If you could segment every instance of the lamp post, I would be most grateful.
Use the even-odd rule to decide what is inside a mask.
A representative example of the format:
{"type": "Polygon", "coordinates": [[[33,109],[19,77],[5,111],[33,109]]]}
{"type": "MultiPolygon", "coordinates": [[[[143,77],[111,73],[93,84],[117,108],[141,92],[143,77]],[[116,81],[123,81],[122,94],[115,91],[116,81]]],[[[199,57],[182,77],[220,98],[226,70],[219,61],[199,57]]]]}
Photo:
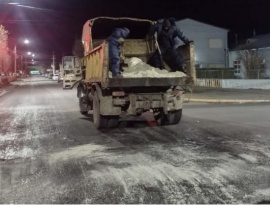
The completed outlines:
{"type": "MultiPolygon", "coordinates": [[[[15,45],[14,50],[14,70],[16,77],[17,75],[17,45],[15,45]]],[[[24,41],[24,45],[25,43],[26,45],[30,43],[31,42],[27,39],[25,39],[24,41]]]]}
{"type": "Polygon", "coordinates": [[[14,51],[14,70],[16,77],[17,75],[17,63],[16,58],[17,60],[17,47],[15,44],[14,51]]]}

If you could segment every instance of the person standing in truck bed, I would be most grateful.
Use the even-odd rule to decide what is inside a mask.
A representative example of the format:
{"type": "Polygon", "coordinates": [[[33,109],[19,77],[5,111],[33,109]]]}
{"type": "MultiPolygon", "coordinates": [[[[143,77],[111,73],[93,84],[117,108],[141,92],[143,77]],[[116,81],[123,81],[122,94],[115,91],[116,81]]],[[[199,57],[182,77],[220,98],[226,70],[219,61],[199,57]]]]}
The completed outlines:
{"type": "Polygon", "coordinates": [[[115,77],[122,77],[120,71],[120,59],[121,51],[120,47],[123,40],[125,38],[129,35],[130,32],[129,29],[125,28],[116,28],[108,39],[109,47],[109,55],[110,69],[112,72],[112,76],[115,77]]]}
{"type": "Polygon", "coordinates": [[[170,67],[172,71],[180,71],[185,72],[183,69],[183,60],[181,55],[175,48],[175,38],[178,38],[177,37],[181,40],[186,44],[188,44],[193,41],[191,41],[183,35],[183,33],[180,29],[179,30],[175,24],[175,20],[172,18],[167,18],[169,19],[160,20],[150,28],[150,30],[148,34],[150,36],[156,36],[157,41],[159,45],[159,49],[155,52],[152,58],[152,66],[160,68],[163,68],[162,60],[166,60],[165,61],[170,67]]]}

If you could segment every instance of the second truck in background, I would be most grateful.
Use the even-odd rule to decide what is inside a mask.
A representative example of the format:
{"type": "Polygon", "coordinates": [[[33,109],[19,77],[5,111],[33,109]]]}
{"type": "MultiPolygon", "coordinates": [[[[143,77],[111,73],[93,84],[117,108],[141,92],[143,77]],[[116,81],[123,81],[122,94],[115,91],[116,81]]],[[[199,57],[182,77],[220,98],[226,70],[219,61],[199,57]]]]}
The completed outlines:
{"type": "Polygon", "coordinates": [[[59,76],[63,75],[63,89],[71,89],[76,82],[82,79],[82,75],[80,59],[78,57],[74,56],[64,56],[62,59],[62,65],[60,69],[60,74],[59,76]]]}

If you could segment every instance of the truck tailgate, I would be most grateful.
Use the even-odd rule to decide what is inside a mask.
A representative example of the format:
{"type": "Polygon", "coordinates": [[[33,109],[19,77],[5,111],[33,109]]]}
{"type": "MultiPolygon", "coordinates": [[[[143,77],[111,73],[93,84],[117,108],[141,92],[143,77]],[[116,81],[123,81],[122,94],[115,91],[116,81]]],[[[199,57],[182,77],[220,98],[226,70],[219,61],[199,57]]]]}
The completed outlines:
{"type": "Polygon", "coordinates": [[[109,78],[105,86],[106,87],[145,87],[143,86],[149,87],[154,86],[152,87],[176,86],[185,84],[186,77],[173,77],[171,78],[109,78]]]}

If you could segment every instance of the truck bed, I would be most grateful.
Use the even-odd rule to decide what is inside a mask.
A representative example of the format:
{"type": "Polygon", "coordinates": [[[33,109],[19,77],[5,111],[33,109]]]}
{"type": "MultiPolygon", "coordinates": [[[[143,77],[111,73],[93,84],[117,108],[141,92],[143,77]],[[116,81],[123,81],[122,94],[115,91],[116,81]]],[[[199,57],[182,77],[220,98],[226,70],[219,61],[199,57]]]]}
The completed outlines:
{"type": "MultiPolygon", "coordinates": [[[[101,45],[97,47],[84,57],[82,61],[83,65],[86,69],[85,73],[85,83],[100,83],[103,88],[112,87],[141,87],[145,86],[150,87],[152,86],[157,87],[172,86],[185,85],[186,81],[186,77],[174,77],[170,78],[166,77],[162,78],[121,78],[117,79],[109,77],[109,59],[108,44],[105,40],[101,45]]],[[[153,52],[150,45],[147,40],[141,39],[130,39],[125,41],[123,49],[123,52],[127,58],[137,57],[141,59],[146,63],[153,52]]],[[[181,52],[184,60],[186,61],[187,68],[187,72],[189,76],[194,76],[190,71],[194,72],[195,68],[194,59],[194,54],[193,50],[194,44],[180,48],[179,52],[181,52]]]]}

